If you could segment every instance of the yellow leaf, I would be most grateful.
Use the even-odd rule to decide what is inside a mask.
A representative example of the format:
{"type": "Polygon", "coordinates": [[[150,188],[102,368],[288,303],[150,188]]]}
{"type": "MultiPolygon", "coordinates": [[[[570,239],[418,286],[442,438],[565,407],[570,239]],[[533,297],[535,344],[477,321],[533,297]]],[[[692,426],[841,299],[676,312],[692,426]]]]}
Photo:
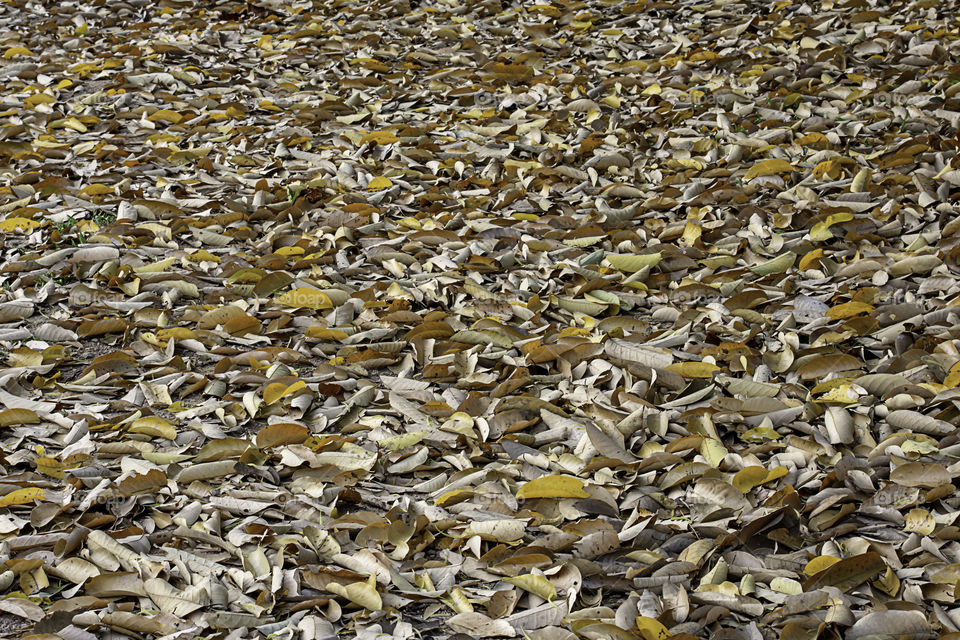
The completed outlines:
{"type": "Polygon", "coordinates": [[[65,475],[65,464],[62,462],[54,458],[43,456],[38,458],[35,462],[36,467],[39,472],[49,476],[62,479],[65,475]]]}
{"type": "Polygon", "coordinates": [[[472,612],[474,611],[473,607],[462,590],[458,587],[454,587],[448,592],[449,596],[449,605],[455,612],[460,613],[472,612]]]}
{"type": "Polygon", "coordinates": [[[872,584],[891,597],[895,597],[900,589],[901,583],[895,572],[888,566],[884,575],[872,584]]]}
{"type": "Polygon", "coordinates": [[[810,230],[810,240],[814,242],[821,242],[826,241],[832,238],[834,234],[830,231],[830,227],[835,224],[852,220],[854,216],[849,212],[842,212],[829,215],[826,219],[813,225],[810,230]]]}
{"type": "Polygon", "coordinates": [[[368,184],[367,187],[368,190],[373,191],[388,189],[393,186],[392,181],[388,178],[381,176],[373,178],[368,184]]]}
{"type": "Polygon", "coordinates": [[[787,468],[783,466],[778,466],[768,472],[764,467],[756,466],[748,466],[738,472],[733,478],[732,483],[738,489],[745,493],[757,486],[767,483],[785,476],[788,472],[787,468]]]}
{"type": "Polygon", "coordinates": [[[834,159],[822,161],[815,166],[812,173],[815,178],[820,179],[827,177],[831,179],[838,179],[842,167],[841,163],[834,159]]]}
{"type": "Polygon", "coordinates": [[[13,217],[0,221],[0,230],[7,232],[16,232],[23,233],[28,232],[40,226],[41,223],[35,220],[21,217],[13,217]]]}
{"type": "Polygon", "coordinates": [[[185,327],[171,327],[169,328],[160,329],[157,333],[158,338],[165,341],[171,339],[177,340],[196,339],[198,335],[192,330],[185,327]]]}
{"type": "Polygon", "coordinates": [[[282,383],[277,382],[269,384],[265,389],[263,395],[264,402],[269,405],[274,403],[282,398],[292,394],[306,387],[306,383],[302,380],[298,380],[288,386],[282,383]]]}
{"type": "Polygon", "coordinates": [[[89,454],[77,453],[71,455],[65,460],[61,461],[53,458],[42,455],[35,462],[38,472],[60,479],[64,478],[66,470],[78,468],[88,463],[90,459],[89,454]]]}
{"type": "Polygon", "coordinates": [[[755,487],[763,484],[766,480],[768,472],[764,467],[758,466],[748,466],[737,472],[732,480],[732,485],[742,492],[746,493],[755,487]]]}
{"type": "Polygon", "coordinates": [[[68,118],[55,120],[49,123],[48,128],[51,129],[70,129],[82,133],[87,133],[87,128],[80,120],[75,117],[70,117],[68,118]]]}
{"type": "Polygon", "coordinates": [[[212,329],[218,326],[223,326],[236,319],[247,316],[242,309],[235,305],[227,305],[212,309],[204,313],[197,322],[197,328],[202,330],[207,329],[212,329]]]}
{"type": "MultiPolygon", "coordinates": [[[[31,143],[34,148],[39,149],[44,149],[48,148],[53,149],[65,149],[69,147],[69,145],[56,142],[53,136],[44,135],[40,136],[31,143]]],[[[50,125],[51,128],[57,128],[56,126],[50,125]]],[[[54,121],[58,123],[63,121],[54,121]]]]}
{"type": "Polygon", "coordinates": [[[34,410],[19,408],[0,411],[0,427],[4,427],[16,425],[31,424],[37,424],[41,421],[38,415],[34,410]]]}
{"type": "Polygon", "coordinates": [[[474,437],[473,427],[475,423],[473,417],[464,412],[455,412],[439,427],[444,430],[455,433],[459,433],[469,437],[474,437]]]}
{"type": "Polygon", "coordinates": [[[926,536],[932,534],[936,527],[936,523],[929,511],[923,509],[915,508],[909,511],[904,517],[905,527],[905,531],[916,532],[926,536]]]}
{"type": "Polygon", "coordinates": [[[772,428],[760,425],[761,426],[750,429],[743,433],[740,437],[749,442],[760,442],[764,439],[777,440],[782,437],[777,431],[772,428]]]}
{"type": "Polygon", "coordinates": [[[43,354],[36,350],[24,347],[20,347],[11,350],[8,362],[11,366],[28,367],[39,366],[43,364],[43,354]]]}
{"type": "Polygon", "coordinates": [[[661,252],[639,255],[634,255],[614,254],[610,253],[606,254],[606,261],[613,267],[619,270],[627,272],[635,272],[645,267],[652,267],[657,265],[661,259],[661,252]]]}
{"type": "Polygon", "coordinates": [[[686,224],[682,239],[689,245],[693,246],[700,237],[702,233],[702,227],[698,224],[692,221],[687,221],[686,224]]]}
{"type": "Polygon", "coordinates": [[[43,488],[31,487],[19,489],[0,497],[0,507],[7,507],[15,505],[20,505],[29,504],[36,500],[44,500],[45,492],[43,488]]]}
{"type": "Polygon", "coordinates": [[[274,423],[263,428],[257,433],[256,440],[256,445],[260,448],[265,449],[284,445],[304,443],[310,436],[309,431],[305,426],[293,423],[274,423]]]}
{"type": "Polygon", "coordinates": [[[296,288],[288,291],[275,299],[278,303],[288,306],[297,308],[330,309],[334,306],[330,298],[320,290],[307,288],[296,288]]]}
{"type": "Polygon", "coordinates": [[[149,121],[156,122],[161,121],[176,124],[182,120],[182,116],[177,112],[167,109],[159,109],[151,114],[147,119],[149,121]]]}
{"type": "Polygon", "coordinates": [[[764,483],[772,482],[772,481],[783,477],[787,475],[790,471],[784,466],[777,466],[770,470],[764,483]]]}
{"type": "Polygon", "coordinates": [[[342,330],[327,328],[316,326],[310,326],[305,331],[305,336],[311,338],[315,338],[334,341],[341,341],[347,338],[348,334],[342,330]]]}
{"type": "Polygon", "coordinates": [[[852,301],[831,307],[824,315],[832,319],[844,319],[853,317],[861,314],[874,312],[874,306],[862,302],[852,301]]]}
{"type": "Polygon", "coordinates": [[[457,116],[463,119],[477,119],[483,117],[484,113],[480,108],[474,108],[461,113],[457,116]]]}
{"type": "Polygon", "coordinates": [[[711,467],[716,468],[722,463],[728,452],[721,442],[713,438],[706,438],[702,441],[700,451],[704,458],[711,467]]]}
{"type": "Polygon", "coordinates": [[[953,371],[947,375],[943,382],[944,386],[948,388],[954,388],[960,385],[960,371],[953,371]]]}
{"type": "Polygon", "coordinates": [[[813,267],[815,262],[823,256],[823,249],[819,248],[805,254],[800,260],[798,264],[798,269],[801,271],[805,271],[813,267]]]}
{"type": "Polygon", "coordinates": [[[804,574],[811,576],[820,572],[838,562],[839,562],[840,558],[825,555],[821,555],[814,558],[809,561],[804,569],[804,574]]]}
{"type": "Polygon", "coordinates": [[[675,160],[675,163],[684,168],[699,170],[703,170],[704,166],[702,162],[693,158],[679,158],[675,160]]]}
{"type": "Polygon", "coordinates": [[[755,164],[749,169],[744,177],[745,181],[758,177],[770,175],[789,173],[796,170],[794,166],[782,159],[766,159],[755,164]]]}
{"type": "Polygon", "coordinates": [[[221,263],[221,259],[218,257],[212,254],[206,249],[201,249],[185,256],[186,260],[192,262],[210,262],[221,263]]]}
{"type": "Polygon", "coordinates": [[[526,483],[517,492],[517,499],[554,498],[586,498],[591,495],[584,490],[584,483],[580,479],[570,476],[550,475],[537,478],[526,483]]]}
{"type": "Polygon", "coordinates": [[[685,378],[711,378],[714,372],[721,371],[717,365],[703,362],[682,362],[669,365],[665,368],[678,374],[685,378]]]}
{"type": "Polygon", "coordinates": [[[132,433],[138,433],[170,440],[175,440],[177,436],[176,428],[169,422],[162,418],[155,416],[150,416],[137,419],[130,426],[128,431],[132,433]]]}
{"type": "Polygon", "coordinates": [[[510,578],[505,578],[504,580],[540,597],[545,600],[550,601],[558,595],[555,587],[544,575],[526,574],[510,578]]]}
{"type": "Polygon", "coordinates": [[[915,453],[919,455],[928,455],[935,452],[939,452],[939,447],[936,441],[929,437],[921,434],[915,434],[915,439],[908,439],[903,441],[900,446],[904,453],[908,454],[915,453]]]}
{"type": "Polygon", "coordinates": [[[252,283],[256,284],[266,276],[266,272],[260,269],[252,268],[241,268],[227,278],[227,283],[252,283]]]}
{"type": "Polygon", "coordinates": [[[24,101],[25,105],[32,108],[40,104],[50,104],[55,102],[57,100],[52,96],[45,93],[38,93],[28,97],[24,101]]]}
{"type": "Polygon", "coordinates": [[[379,448],[386,449],[392,451],[398,450],[418,443],[424,439],[431,432],[424,430],[419,430],[392,437],[382,439],[375,442],[379,448]]]}
{"type": "Polygon", "coordinates": [[[114,188],[103,184],[93,183],[82,188],[79,193],[82,196],[95,196],[112,194],[114,192],[114,188]]]}
{"type": "Polygon", "coordinates": [[[777,592],[792,595],[802,593],[802,587],[801,583],[795,580],[781,576],[773,579],[770,584],[771,589],[777,592]]]}
{"type": "Polygon", "coordinates": [[[372,573],[370,577],[367,581],[354,583],[344,586],[338,583],[334,582],[329,583],[326,588],[330,592],[345,598],[358,605],[370,611],[379,611],[382,607],[382,599],[376,588],[376,575],[372,573]]]}
{"type": "Polygon", "coordinates": [[[810,227],[809,237],[811,242],[825,242],[833,238],[833,234],[830,230],[828,224],[824,222],[819,222],[810,227]]]}
{"type": "Polygon", "coordinates": [[[814,386],[810,393],[814,395],[825,393],[842,386],[847,385],[855,379],[853,378],[835,378],[821,382],[814,386]]]}
{"type": "Polygon", "coordinates": [[[636,625],[643,640],[667,640],[671,635],[664,625],[657,620],[653,618],[645,616],[638,616],[636,619],[636,625]]]}
{"type": "Polygon", "coordinates": [[[797,143],[803,146],[808,146],[818,144],[824,144],[828,143],[827,137],[823,134],[819,132],[815,132],[804,135],[797,138],[797,143]]]}
{"type": "Polygon", "coordinates": [[[724,581],[718,584],[710,583],[703,584],[695,590],[699,592],[720,593],[729,596],[736,597],[740,595],[737,585],[729,581],[724,581]]]}
{"type": "Polygon", "coordinates": [[[821,396],[815,399],[814,402],[821,403],[830,403],[851,404],[859,401],[859,395],[849,383],[841,383],[831,388],[821,396]]]}
{"type": "Polygon", "coordinates": [[[92,63],[79,63],[70,67],[70,73],[76,74],[82,77],[91,72],[100,70],[102,68],[100,66],[92,63]]]}
{"type": "Polygon", "coordinates": [[[143,273],[161,273],[176,262],[176,258],[168,258],[152,264],[149,264],[133,267],[133,271],[138,274],[143,273]]]}
{"type": "Polygon", "coordinates": [[[361,144],[370,143],[374,143],[384,145],[396,143],[400,141],[399,137],[388,131],[374,131],[376,132],[371,132],[363,136],[361,140],[361,144]]]}
{"type": "Polygon", "coordinates": [[[475,495],[475,491],[460,489],[456,489],[451,491],[446,492],[438,497],[435,501],[436,505],[444,508],[450,505],[461,502],[475,495]]]}
{"type": "Polygon", "coordinates": [[[944,584],[954,584],[960,581],[960,564],[954,563],[945,566],[932,572],[930,575],[930,580],[935,583],[944,584]]]}
{"type": "Polygon", "coordinates": [[[750,267],[750,270],[757,275],[765,276],[785,272],[794,265],[797,255],[791,251],[787,251],[777,257],[755,266],[750,267]]]}
{"type": "Polygon", "coordinates": [[[6,50],[3,57],[6,59],[22,56],[27,57],[35,57],[35,54],[28,49],[22,46],[15,46],[6,50]]]}
{"type": "Polygon", "coordinates": [[[854,193],[864,192],[872,176],[872,173],[871,169],[864,167],[855,176],[850,187],[850,191],[854,193]]]}

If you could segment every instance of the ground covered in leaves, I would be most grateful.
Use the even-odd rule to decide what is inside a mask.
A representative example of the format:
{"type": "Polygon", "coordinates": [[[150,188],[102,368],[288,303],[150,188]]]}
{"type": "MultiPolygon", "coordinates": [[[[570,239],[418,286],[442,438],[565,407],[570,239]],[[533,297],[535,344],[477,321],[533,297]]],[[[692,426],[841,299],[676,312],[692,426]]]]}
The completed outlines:
{"type": "Polygon", "coordinates": [[[960,218],[958,23],[952,2],[737,2],[416,2],[147,0],[75,2],[9,0],[0,6],[0,519],[0,634],[69,640],[104,638],[580,638],[870,639],[960,637],[960,500],[954,495],[960,468],[960,218]]]}

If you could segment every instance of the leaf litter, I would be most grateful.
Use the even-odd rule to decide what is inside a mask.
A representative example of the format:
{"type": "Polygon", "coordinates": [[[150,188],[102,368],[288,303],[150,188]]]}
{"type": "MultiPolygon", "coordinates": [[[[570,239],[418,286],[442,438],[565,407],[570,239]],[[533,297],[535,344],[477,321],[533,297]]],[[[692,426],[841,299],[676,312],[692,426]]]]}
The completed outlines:
{"type": "Polygon", "coordinates": [[[960,451],[960,322],[956,250],[960,71],[953,6],[935,2],[495,2],[31,2],[12,0],[0,8],[0,251],[0,405],[0,633],[34,638],[417,638],[960,638],[957,474],[960,451]]]}

